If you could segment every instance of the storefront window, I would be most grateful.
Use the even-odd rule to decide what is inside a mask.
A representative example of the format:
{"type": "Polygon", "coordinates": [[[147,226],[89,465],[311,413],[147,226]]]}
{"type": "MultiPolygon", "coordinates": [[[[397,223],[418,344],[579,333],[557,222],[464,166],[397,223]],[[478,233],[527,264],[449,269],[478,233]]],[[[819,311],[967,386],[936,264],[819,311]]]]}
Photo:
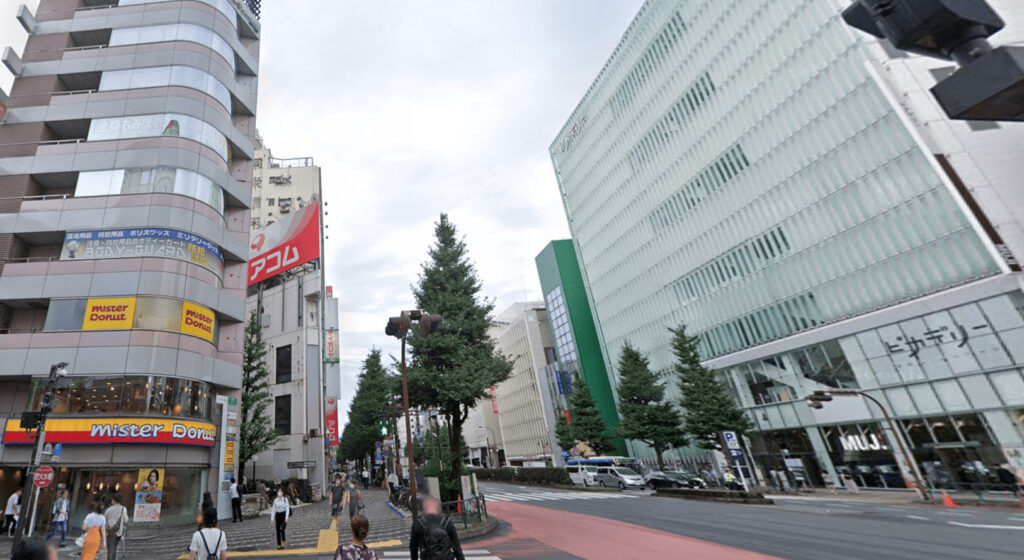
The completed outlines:
{"type": "Polygon", "coordinates": [[[224,209],[224,197],[222,188],[204,176],[189,170],[170,167],[153,167],[83,172],[79,173],[74,197],[101,196],[127,194],[164,193],[177,194],[189,197],[209,205],[223,215],[224,209]]]}
{"type": "MultiPolygon", "coordinates": [[[[211,403],[210,385],[204,382],[161,376],[131,376],[87,377],[72,376],[55,390],[54,414],[78,414],[93,415],[119,413],[128,413],[204,419],[210,419],[211,403]]],[[[40,407],[46,384],[46,379],[38,378],[33,380],[32,392],[30,397],[31,409],[40,407]]]]}
{"type": "Polygon", "coordinates": [[[228,147],[226,137],[210,124],[190,116],[170,113],[166,114],[146,115],[94,119],[91,121],[87,141],[96,141],[167,136],[183,137],[196,141],[212,149],[226,161],[228,160],[228,147]]]}
{"type": "Polygon", "coordinates": [[[960,442],[961,440],[953,424],[948,417],[940,417],[936,418],[928,419],[937,442],[942,443],[960,442]]]}
{"type": "Polygon", "coordinates": [[[150,330],[169,331],[175,331],[179,329],[181,318],[181,302],[177,300],[160,298],[137,298],[134,328],[150,330]]]}
{"type": "MultiPolygon", "coordinates": [[[[128,510],[130,520],[134,515],[136,486],[140,470],[153,469],[154,465],[140,465],[135,467],[104,470],[96,469],[78,470],[75,477],[76,482],[72,486],[72,513],[70,527],[79,527],[95,501],[108,499],[114,494],[128,510]]],[[[201,496],[201,485],[204,478],[201,468],[168,467],[163,469],[162,492],[160,502],[159,525],[178,525],[190,521],[194,522],[196,514],[196,506],[201,496]]]]}

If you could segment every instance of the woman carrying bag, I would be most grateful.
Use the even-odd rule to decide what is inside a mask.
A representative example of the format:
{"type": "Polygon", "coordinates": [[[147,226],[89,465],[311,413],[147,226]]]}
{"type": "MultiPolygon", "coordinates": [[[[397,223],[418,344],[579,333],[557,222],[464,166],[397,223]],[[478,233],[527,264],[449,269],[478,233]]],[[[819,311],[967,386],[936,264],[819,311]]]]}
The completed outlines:
{"type": "Polygon", "coordinates": [[[290,513],[290,505],[288,500],[284,495],[283,490],[279,489],[276,498],[271,507],[271,522],[275,527],[278,549],[284,549],[286,546],[286,529],[290,513]]]}
{"type": "Polygon", "coordinates": [[[82,548],[82,560],[96,560],[99,550],[106,547],[106,519],[103,513],[102,503],[98,501],[93,503],[93,510],[86,517],[82,526],[83,535],[80,539],[84,538],[82,548]]]}

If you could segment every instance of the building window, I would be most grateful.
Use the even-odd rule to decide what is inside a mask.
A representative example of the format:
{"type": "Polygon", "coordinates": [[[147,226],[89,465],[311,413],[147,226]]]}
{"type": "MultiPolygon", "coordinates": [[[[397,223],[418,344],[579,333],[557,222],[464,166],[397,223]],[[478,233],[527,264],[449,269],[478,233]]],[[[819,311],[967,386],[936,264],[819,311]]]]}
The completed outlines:
{"type": "Polygon", "coordinates": [[[292,350],[291,345],[285,345],[276,348],[276,383],[283,383],[291,381],[292,377],[292,350]]]}
{"type": "Polygon", "coordinates": [[[275,198],[266,198],[268,207],[273,207],[275,204],[275,198]]]}
{"type": "Polygon", "coordinates": [[[217,130],[214,126],[194,117],[178,114],[168,113],[164,114],[138,115],[121,117],[92,119],[87,137],[88,141],[100,141],[169,136],[185,138],[195,141],[212,149],[224,160],[229,160],[228,143],[226,137],[217,130]]]}
{"type": "Polygon", "coordinates": [[[286,435],[291,434],[291,395],[284,395],[275,398],[275,428],[280,435],[286,435]]]}

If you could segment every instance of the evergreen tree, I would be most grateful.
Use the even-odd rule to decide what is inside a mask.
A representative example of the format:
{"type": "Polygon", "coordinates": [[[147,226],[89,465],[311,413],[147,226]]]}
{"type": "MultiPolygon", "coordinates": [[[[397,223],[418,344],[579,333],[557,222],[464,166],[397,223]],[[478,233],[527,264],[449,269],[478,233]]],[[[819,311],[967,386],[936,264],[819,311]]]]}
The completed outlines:
{"type": "Polygon", "coordinates": [[[620,423],[615,432],[616,436],[640,441],[650,446],[656,453],[659,470],[664,471],[663,452],[672,447],[686,446],[687,439],[681,427],[680,414],[670,402],[663,402],[665,389],[657,375],[650,371],[648,359],[627,343],[620,354],[619,369],[620,382],[618,387],[620,423]]]}
{"type": "Polygon", "coordinates": [[[364,359],[358,379],[357,389],[350,405],[347,423],[342,432],[342,439],[338,446],[345,451],[346,458],[363,462],[367,456],[375,453],[376,442],[383,439],[380,429],[382,417],[386,417],[384,409],[389,399],[389,382],[381,358],[381,350],[373,348],[364,359]]]}
{"type": "Polygon", "coordinates": [[[687,335],[685,324],[676,329],[672,329],[673,335],[672,347],[676,358],[675,370],[679,377],[679,384],[682,394],[681,406],[683,410],[684,431],[694,437],[698,446],[707,449],[714,449],[721,431],[734,431],[740,434],[747,432],[752,428],[752,424],[729,394],[727,389],[717,378],[714,372],[701,364],[697,349],[698,339],[687,335]]]}
{"type": "Polygon", "coordinates": [[[450,430],[444,424],[427,428],[421,443],[417,441],[415,448],[415,456],[417,463],[422,464],[422,470],[425,477],[437,477],[442,497],[446,501],[454,500],[461,492],[461,479],[457,477],[447,476],[448,470],[453,460],[458,460],[463,464],[467,459],[467,449],[464,439],[460,438],[457,450],[453,452],[451,446],[450,430]]]}
{"type": "Polygon", "coordinates": [[[279,438],[279,434],[271,424],[268,411],[273,400],[269,389],[270,375],[266,362],[267,349],[262,336],[262,330],[255,310],[253,310],[246,325],[243,351],[242,380],[239,435],[238,443],[239,465],[239,472],[244,474],[246,464],[259,453],[269,450],[279,438]]]}
{"type": "Polygon", "coordinates": [[[559,447],[564,451],[571,453],[571,449],[576,445],[576,440],[571,426],[567,421],[565,416],[558,413],[555,427],[556,441],[559,447]]]}
{"type": "MultiPolygon", "coordinates": [[[[410,334],[411,358],[408,374],[410,397],[415,405],[438,408],[449,426],[450,448],[457,448],[469,409],[486,396],[488,388],[508,378],[512,364],[495,353],[493,343],[487,333],[493,302],[479,297],[481,287],[475,268],[468,258],[465,244],[445,213],[435,224],[435,242],[428,251],[429,260],[422,265],[417,285],[412,288],[417,308],[443,316],[438,331],[425,338],[419,337],[415,327],[410,334]]],[[[446,475],[458,481],[462,468],[462,458],[452,453],[450,469],[446,469],[446,475]]]]}
{"type": "Polygon", "coordinates": [[[610,440],[607,426],[600,416],[595,401],[590,393],[589,389],[581,377],[577,376],[573,382],[573,392],[570,398],[570,418],[569,423],[570,433],[575,442],[582,442],[589,446],[596,455],[603,455],[615,449],[615,445],[610,440]]]}

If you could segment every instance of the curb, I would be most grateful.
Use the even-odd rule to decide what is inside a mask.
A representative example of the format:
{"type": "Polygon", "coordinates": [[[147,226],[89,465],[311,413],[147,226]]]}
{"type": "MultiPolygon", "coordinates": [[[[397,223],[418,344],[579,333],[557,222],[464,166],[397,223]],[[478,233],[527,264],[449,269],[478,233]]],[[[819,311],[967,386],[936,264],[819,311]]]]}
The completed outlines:
{"type": "MultiPolygon", "coordinates": [[[[459,530],[459,540],[471,539],[486,535],[495,530],[499,526],[499,521],[496,517],[489,515],[487,520],[481,525],[467,528],[459,530]]],[[[458,529],[458,523],[454,524],[458,529]]]]}

